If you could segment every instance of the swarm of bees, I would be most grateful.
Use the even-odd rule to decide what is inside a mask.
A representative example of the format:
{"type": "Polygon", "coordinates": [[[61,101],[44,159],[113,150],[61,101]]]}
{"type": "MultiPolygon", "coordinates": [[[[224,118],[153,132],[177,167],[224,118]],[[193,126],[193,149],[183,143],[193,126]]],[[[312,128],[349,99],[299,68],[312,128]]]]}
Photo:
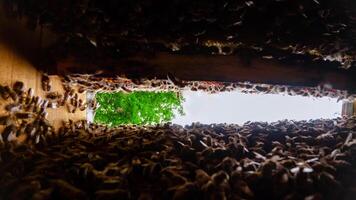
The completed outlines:
{"type": "MultiPolygon", "coordinates": [[[[24,84],[18,80],[12,87],[0,85],[0,95],[5,103],[4,107],[6,114],[0,117],[0,126],[5,127],[1,133],[0,160],[0,199],[33,199],[37,200],[54,199],[215,199],[353,199],[356,193],[356,118],[338,118],[333,120],[279,121],[274,123],[248,122],[241,126],[232,124],[214,124],[206,125],[198,123],[183,127],[178,125],[166,124],[151,126],[143,126],[127,125],[111,128],[101,125],[90,123],[85,120],[63,122],[62,126],[56,131],[47,119],[46,108],[54,108],[54,104],[58,106],[72,106],[71,109],[80,109],[83,103],[68,82],[63,82],[65,93],[61,94],[50,90],[45,92],[45,98],[36,97],[32,89],[26,90],[24,84]]],[[[256,90],[264,91],[261,85],[256,90]]]]}
{"type": "MultiPolygon", "coordinates": [[[[4,86],[0,85],[0,95],[2,104],[5,114],[0,117],[0,126],[3,126],[3,130],[0,136],[0,145],[4,147],[26,143],[26,144],[35,145],[41,142],[47,143],[47,136],[54,136],[54,129],[47,119],[48,113],[47,108],[55,109],[65,105],[70,113],[74,113],[78,110],[84,111],[88,104],[78,97],[78,95],[72,87],[64,86],[65,94],[63,95],[58,92],[51,91],[51,82],[49,77],[47,74],[43,74],[41,80],[41,89],[45,92],[44,97],[34,95],[34,91],[31,87],[26,90],[24,82],[17,81],[11,86],[4,86]]],[[[95,107],[95,101],[93,104],[95,107]]]]}
{"type": "Polygon", "coordinates": [[[75,55],[88,60],[105,60],[138,53],[167,52],[174,52],[182,54],[203,54],[208,55],[215,54],[224,55],[237,54],[248,61],[254,57],[286,62],[301,63],[305,64],[325,62],[325,67],[334,62],[345,69],[355,66],[356,57],[355,42],[356,17],[355,0],[341,0],[335,5],[333,0],[306,0],[302,1],[284,0],[270,0],[266,1],[248,0],[242,0],[200,1],[196,2],[186,1],[171,1],[168,7],[165,2],[149,1],[129,1],[123,6],[115,0],[108,0],[104,2],[91,0],[62,5],[62,0],[55,0],[50,4],[34,1],[13,0],[4,2],[4,11],[10,16],[21,18],[26,16],[28,27],[47,25],[53,32],[64,36],[58,38],[55,46],[50,50],[64,59],[66,55],[75,55]],[[52,9],[60,6],[64,9],[52,9]],[[42,19],[43,23],[38,23],[38,19],[42,19]],[[78,19],[69,24],[71,19],[78,19]],[[118,17],[118,13],[122,16],[132,17],[118,17]]]}
{"type": "Polygon", "coordinates": [[[151,126],[142,126],[128,125],[111,128],[101,125],[89,123],[85,120],[64,122],[57,132],[46,119],[46,110],[52,101],[70,96],[75,99],[67,98],[66,103],[74,106],[79,103],[70,87],[66,87],[64,96],[50,92],[46,93],[48,99],[42,99],[33,95],[33,90],[25,90],[23,83],[17,82],[12,87],[0,86],[0,96],[8,101],[4,108],[8,114],[0,117],[0,124],[5,127],[1,134],[0,163],[0,199],[33,199],[37,200],[50,199],[309,199],[352,199],[356,194],[356,118],[327,120],[295,121],[279,121],[275,123],[248,122],[241,126],[230,124],[213,124],[207,125],[196,123],[186,127],[170,124],[151,126]]]}
{"type": "Polygon", "coordinates": [[[246,82],[236,82],[232,83],[228,82],[200,81],[186,81],[178,78],[171,74],[167,75],[167,79],[128,79],[124,77],[108,78],[97,77],[95,74],[73,74],[71,75],[67,75],[63,80],[66,84],[79,86],[80,90],[93,91],[91,92],[109,91],[107,92],[114,91],[129,92],[146,90],[151,91],[161,90],[174,91],[188,90],[195,91],[204,91],[210,93],[237,91],[248,94],[254,93],[271,94],[284,94],[294,96],[296,95],[309,97],[324,97],[337,98],[338,100],[351,99],[355,99],[355,94],[350,94],[346,91],[342,90],[333,89],[331,85],[327,84],[323,84],[316,87],[305,87],[295,86],[279,85],[261,84],[246,82]]]}

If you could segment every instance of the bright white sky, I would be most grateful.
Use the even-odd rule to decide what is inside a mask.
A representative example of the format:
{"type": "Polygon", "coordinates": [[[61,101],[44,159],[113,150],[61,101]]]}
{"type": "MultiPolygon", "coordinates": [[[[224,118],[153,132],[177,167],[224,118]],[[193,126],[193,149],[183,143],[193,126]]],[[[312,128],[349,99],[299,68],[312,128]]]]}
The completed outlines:
{"type": "Polygon", "coordinates": [[[321,98],[315,98],[299,96],[291,96],[278,94],[245,94],[238,92],[226,92],[215,94],[211,94],[200,91],[187,91],[183,91],[184,100],[183,107],[186,116],[178,116],[171,122],[173,123],[183,125],[191,124],[193,122],[198,122],[206,124],[215,123],[233,123],[241,125],[245,122],[250,121],[261,121],[272,122],[285,119],[294,120],[303,120],[324,118],[324,119],[340,117],[342,108],[342,101],[338,102],[333,98],[329,98],[325,97],[321,98]]]}

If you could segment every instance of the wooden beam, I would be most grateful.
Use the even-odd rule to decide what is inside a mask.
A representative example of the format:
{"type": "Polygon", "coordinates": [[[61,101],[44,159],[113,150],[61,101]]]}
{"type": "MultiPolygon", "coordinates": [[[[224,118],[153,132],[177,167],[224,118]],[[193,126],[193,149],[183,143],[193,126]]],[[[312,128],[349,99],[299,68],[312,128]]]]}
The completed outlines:
{"type": "Polygon", "coordinates": [[[279,84],[297,86],[309,86],[314,87],[320,84],[331,84],[333,88],[355,92],[356,81],[356,71],[335,68],[327,66],[320,66],[316,65],[310,66],[285,65],[274,61],[257,59],[253,60],[248,60],[242,59],[236,56],[178,55],[166,53],[157,53],[154,55],[139,55],[123,59],[113,60],[95,60],[80,60],[73,58],[68,58],[57,63],[57,69],[61,74],[74,73],[93,73],[99,70],[103,71],[105,76],[112,76],[124,74],[128,77],[139,78],[137,77],[160,78],[165,78],[168,73],[172,74],[181,79],[186,80],[223,81],[229,82],[244,81],[249,81],[255,83],[279,84]]]}

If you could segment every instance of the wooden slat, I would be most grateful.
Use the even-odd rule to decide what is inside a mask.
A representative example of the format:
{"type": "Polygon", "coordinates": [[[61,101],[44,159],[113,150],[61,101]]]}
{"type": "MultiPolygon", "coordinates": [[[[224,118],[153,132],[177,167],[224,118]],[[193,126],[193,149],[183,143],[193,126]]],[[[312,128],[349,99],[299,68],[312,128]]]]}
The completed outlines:
{"type": "MultiPolygon", "coordinates": [[[[41,74],[27,59],[20,55],[11,48],[1,42],[1,37],[0,39],[0,84],[5,85],[11,86],[15,81],[21,81],[25,83],[26,88],[33,88],[36,95],[43,97],[45,96],[45,92],[41,88],[41,74]]],[[[71,119],[75,121],[77,120],[86,119],[86,111],[78,111],[74,114],[67,113],[65,106],[57,109],[47,109],[48,114],[48,120],[57,128],[61,125],[62,121],[67,121],[71,119]]],[[[57,76],[51,76],[52,90],[53,91],[63,92],[62,84],[60,78],[57,76]]],[[[0,115],[6,114],[4,107],[10,100],[6,102],[4,100],[0,100],[0,115]]],[[[81,94],[79,98],[85,99],[85,94],[81,94]]],[[[4,127],[0,127],[0,130],[4,127]]]]}
{"type": "Polygon", "coordinates": [[[93,73],[97,71],[104,71],[107,76],[113,76],[123,74],[129,77],[151,77],[166,78],[168,72],[184,80],[224,81],[230,82],[243,81],[248,81],[256,83],[280,84],[298,86],[310,86],[314,87],[320,84],[330,83],[335,89],[348,90],[353,93],[356,92],[356,70],[351,70],[339,69],[328,66],[316,66],[287,65],[267,60],[260,60],[256,59],[248,62],[236,56],[225,56],[187,55],[177,55],[166,53],[157,53],[149,56],[139,55],[125,59],[113,60],[108,59],[102,60],[97,60],[93,59],[79,60],[75,58],[69,58],[58,62],[57,68],[60,73],[93,73]]]}

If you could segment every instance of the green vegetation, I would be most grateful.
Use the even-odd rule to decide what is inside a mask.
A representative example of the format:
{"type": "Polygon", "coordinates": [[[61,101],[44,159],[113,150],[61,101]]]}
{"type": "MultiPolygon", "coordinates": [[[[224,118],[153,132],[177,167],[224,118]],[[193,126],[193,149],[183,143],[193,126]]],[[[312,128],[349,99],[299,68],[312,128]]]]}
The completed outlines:
{"type": "Polygon", "coordinates": [[[137,91],[139,92],[125,93],[121,92],[109,93],[96,93],[96,99],[99,106],[95,112],[94,122],[111,126],[115,126],[123,124],[130,124],[147,125],[156,124],[169,121],[173,119],[176,113],[183,115],[183,106],[182,108],[183,97],[175,92],[153,92],[137,91]]]}

